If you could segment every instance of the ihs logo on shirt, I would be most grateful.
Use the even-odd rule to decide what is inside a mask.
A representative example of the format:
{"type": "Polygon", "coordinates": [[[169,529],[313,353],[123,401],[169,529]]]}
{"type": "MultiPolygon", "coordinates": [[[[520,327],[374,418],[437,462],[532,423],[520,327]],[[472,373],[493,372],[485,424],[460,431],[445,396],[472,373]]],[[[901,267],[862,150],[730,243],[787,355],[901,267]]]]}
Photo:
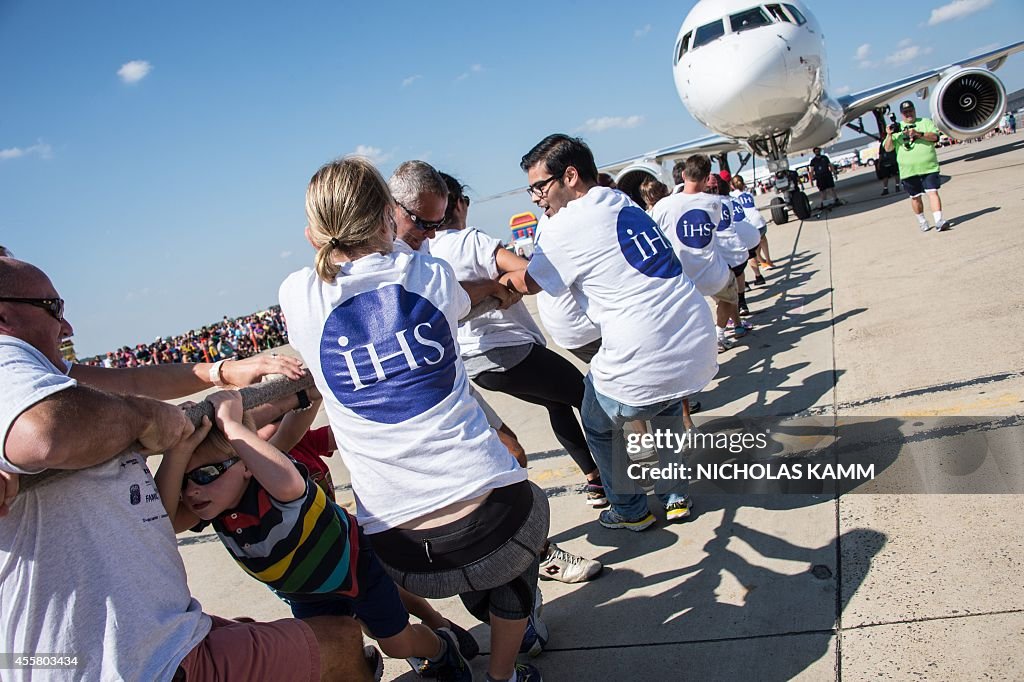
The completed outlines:
{"type": "Polygon", "coordinates": [[[635,269],[648,277],[664,279],[669,279],[682,275],[682,268],[673,250],[651,217],[637,206],[627,206],[619,212],[617,222],[617,235],[619,246],[627,262],[635,269]]]}
{"type": "Polygon", "coordinates": [[[417,416],[441,402],[452,393],[456,376],[456,350],[449,324],[443,313],[425,298],[395,284],[354,296],[336,307],[325,322],[320,348],[321,364],[326,381],[340,403],[364,418],[380,423],[396,424],[417,416]]]}

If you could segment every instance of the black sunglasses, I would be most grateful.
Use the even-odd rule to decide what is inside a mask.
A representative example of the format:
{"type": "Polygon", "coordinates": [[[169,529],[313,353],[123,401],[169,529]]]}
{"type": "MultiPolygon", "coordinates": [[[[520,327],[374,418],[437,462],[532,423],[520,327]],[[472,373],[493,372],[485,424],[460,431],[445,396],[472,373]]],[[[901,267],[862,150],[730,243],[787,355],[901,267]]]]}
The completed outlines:
{"type": "Polygon", "coordinates": [[[6,302],[28,304],[45,310],[58,321],[63,321],[64,305],[64,300],[60,298],[34,298],[12,297],[0,297],[0,302],[6,302]]]}
{"type": "Polygon", "coordinates": [[[446,221],[444,217],[438,221],[426,221],[418,216],[409,209],[399,202],[396,202],[406,213],[416,226],[416,227],[422,231],[427,232],[442,228],[446,221]]]}
{"type": "Polygon", "coordinates": [[[553,175],[547,179],[539,181],[527,187],[527,191],[528,195],[535,196],[539,199],[544,199],[548,192],[548,188],[551,183],[564,177],[565,172],[563,169],[563,172],[557,175],[553,175]]]}
{"type": "Polygon", "coordinates": [[[183,487],[189,479],[198,485],[204,486],[211,483],[228,470],[231,466],[239,461],[239,457],[234,456],[220,462],[201,466],[197,468],[185,473],[185,479],[183,482],[183,487]]]}

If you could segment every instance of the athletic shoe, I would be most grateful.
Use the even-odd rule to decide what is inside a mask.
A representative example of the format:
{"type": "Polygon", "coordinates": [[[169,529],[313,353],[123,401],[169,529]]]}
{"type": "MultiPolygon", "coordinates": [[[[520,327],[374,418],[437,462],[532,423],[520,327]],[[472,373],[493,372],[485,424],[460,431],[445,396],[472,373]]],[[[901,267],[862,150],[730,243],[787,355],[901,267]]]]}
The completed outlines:
{"type": "Polygon", "coordinates": [[[603,485],[594,483],[588,482],[585,489],[586,497],[586,503],[595,508],[603,508],[608,506],[608,501],[606,497],[603,485]]]}
{"type": "Polygon", "coordinates": [[[529,664],[521,663],[516,663],[515,668],[516,678],[517,682],[543,682],[541,674],[537,669],[537,668],[529,664]]]}
{"type": "Polygon", "coordinates": [[[373,677],[374,682],[380,682],[383,676],[384,670],[384,664],[383,657],[379,650],[374,646],[366,645],[363,650],[364,657],[373,677]]]}
{"type": "Polygon", "coordinates": [[[940,232],[945,231],[948,229],[946,220],[942,220],[935,225],[936,232],[940,232]]]}
{"type": "Polygon", "coordinates": [[[417,659],[413,658],[407,659],[411,666],[414,661],[419,661],[419,668],[414,666],[414,670],[424,677],[428,677],[451,682],[472,682],[473,675],[468,663],[460,652],[455,635],[447,628],[440,628],[434,631],[446,644],[445,653],[439,662],[433,662],[428,659],[417,659]]]}
{"type": "Polygon", "coordinates": [[[765,268],[775,268],[774,263],[770,260],[765,260],[760,262],[760,267],[765,268]]]}
{"type": "Polygon", "coordinates": [[[888,187],[885,187],[881,193],[882,196],[888,195],[889,194],[889,190],[888,187]]]}
{"type": "Polygon", "coordinates": [[[718,353],[721,353],[731,349],[736,345],[734,340],[727,338],[723,337],[718,339],[718,353]]]}
{"type": "Polygon", "coordinates": [[[733,329],[733,338],[741,338],[747,335],[751,330],[746,326],[741,324],[737,326],[733,329]]]}
{"type": "Polygon", "coordinates": [[[463,657],[468,661],[476,657],[480,653],[479,645],[471,633],[448,619],[448,628],[454,635],[457,641],[459,650],[463,657]]]}
{"type": "Polygon", "coordinates": [[[655,517],[648,511],[643,517],[636,519],[629,519],[620,515],[613,509],[609,509],[602,512],[599,518],[599,522],[603,527],[613,529],[624,528],[636,532],[640,532],[651,526],[655,521],[655,517]]]}
{"type": "Polygon", "coordinates": [[[539,578],[547,580],[555,580],[565,583],[576,583],[588,581],[600,574],[604,566],[598,561],[584,558],[561,549],[555,543],[549,542],[547,554],[540,563],[539,572],[539,578]]]}
{"type": "Polygon", "coordinates": [[[691,503],[689,499],[673,502],[665,506],[666,514],[667,521],[681,521],[687,519],[691,513],[691,503]]]}
{"type": "Polygon", "coordinates": [[[747,316],[751,314],[749,309],[745,304],[741,304],[739,307],[739,314],[743,316],[747,316]]]}
{"type": "Polygon", "coordinates": [[[933,228],[926,222],[921,222],[920,224],[920,228],[921,232],[926,232],[933,228]]]}
{"type": "Polygon", "coordinates": [[[549,635],[548,628],[538,616],[531,614],[528,619],[526,630],[525,630],[519,651],[527,654],[531,657],[535,657],[542,653],[547,643],[549,635]]]}
{"type": "Polygon", "coordinates": [[[766,283],[766,281],[762,275],[757,275],[754,280],[754,284],[758,286],[764,286],[766,283]]]}

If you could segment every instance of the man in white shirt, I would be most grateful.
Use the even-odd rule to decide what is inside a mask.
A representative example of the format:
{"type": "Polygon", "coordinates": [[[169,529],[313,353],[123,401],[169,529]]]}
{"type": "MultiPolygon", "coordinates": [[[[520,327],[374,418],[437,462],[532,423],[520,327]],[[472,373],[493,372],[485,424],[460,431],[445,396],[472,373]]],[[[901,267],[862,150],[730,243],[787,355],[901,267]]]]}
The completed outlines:
{"type": "MultiPolygon", "coordinates": [[[[611,508],[601,513],[600,522],[606,527],[642,531],[654,522],[645,496],[628,476],[623,426],[626,422],[663,416],[681,427],[682,399],[702,389],[717,372],[715,334],[710,312],[693,283],[685,276],[675,253],[652,219],[623,193],[600,186],[592,153],[581,140],[558,134],[548,136],[523,157],[521,168],[527,172],[530,197],[549,216],[528,269],[506,274],[503,279],[522,293],[535,294],[542,290],[558,295],[575,286],[586,301],[586,314],[602,331],[602,344],[587,374],[582,416],[588,443],[600,469],[611,508]]],[[[664,482],[664,488],[655,488],[670,520],[683,520],[691,513],[684,480],[664,482]]]]}
{"type": "MultiPolygon", "coordinates": [[[[60,341],[73,333],[63,316],[63,301],[47,276],[29,263],[0,257],[0,443],[0,650],[11,652],[46,652],[75,659],[73,667],[46,671],[46,680],[222,680],[228,671],[242,679],[320,679],[320,673],[346,679],[369,679],[359,628],[351,619],[330,617],[302,622],[291,618],[271,623],[240,623],[206,615],[190,594],[174,535],[144,455],[163,451],[194,431],[182,410],[161,400],[187,395],[215,385],[245,385],[272,371],[301,377],[299,362],[290,358],[261,357],[223,363],[167,364],[128,370],[66,364],[59,351],[60,341]],[[29,487],[24,476],[49,469],[68,470],[29,487]]],[[[4,671],[4,680],[39,679],[29,667],[4,671]]]]}
{"type": "Polygon", "coordinates": [[[692,155],[683,164],[683,190],[658,202],[653,210],[653,217],[663,234],[667,236],[672,245],[685,273],[703,295],[712,297],[716,303],[716,330],[719,353],[732,347],[734,342],[726,336],[726,326],[730,318],[738,319],[738,295],[737,280],[720,250],[715,235],[718,227],[729,220],[729,212],[723,209],[723,202],[729,198],[704,192],[710,175],[711,163],[707,155],[692,155]]]}

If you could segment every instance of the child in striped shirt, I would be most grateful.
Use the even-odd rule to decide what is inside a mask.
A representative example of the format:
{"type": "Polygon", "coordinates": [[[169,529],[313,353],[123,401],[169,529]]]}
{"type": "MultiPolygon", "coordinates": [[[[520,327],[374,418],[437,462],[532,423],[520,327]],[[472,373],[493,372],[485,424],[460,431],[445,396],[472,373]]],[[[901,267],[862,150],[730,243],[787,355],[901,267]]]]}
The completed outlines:
{"type": "Polygon", "coordinates": [[[359,619],[387,655],[397,658],[424,658],[431,675],[450,680],[472,680],[472,675],[451,631],[443,628],[434,631],[422,625],[412,625],[394,582],[386,573],[354,519],[344,509],[329,500],[321,487],[309,481],[304,468],[263,440],[242,419],[242,399],[236,391],[222,391],[206,397],[215,407],[216,429],[206,419],[192,436],[167,452],[155,477],[161,497],[176,532],[191,528],[201,521],[211,522],[221,542],[245,572],[264,583],[290,605],[296,618],[326,615],[352,615],[359,619]]]}

